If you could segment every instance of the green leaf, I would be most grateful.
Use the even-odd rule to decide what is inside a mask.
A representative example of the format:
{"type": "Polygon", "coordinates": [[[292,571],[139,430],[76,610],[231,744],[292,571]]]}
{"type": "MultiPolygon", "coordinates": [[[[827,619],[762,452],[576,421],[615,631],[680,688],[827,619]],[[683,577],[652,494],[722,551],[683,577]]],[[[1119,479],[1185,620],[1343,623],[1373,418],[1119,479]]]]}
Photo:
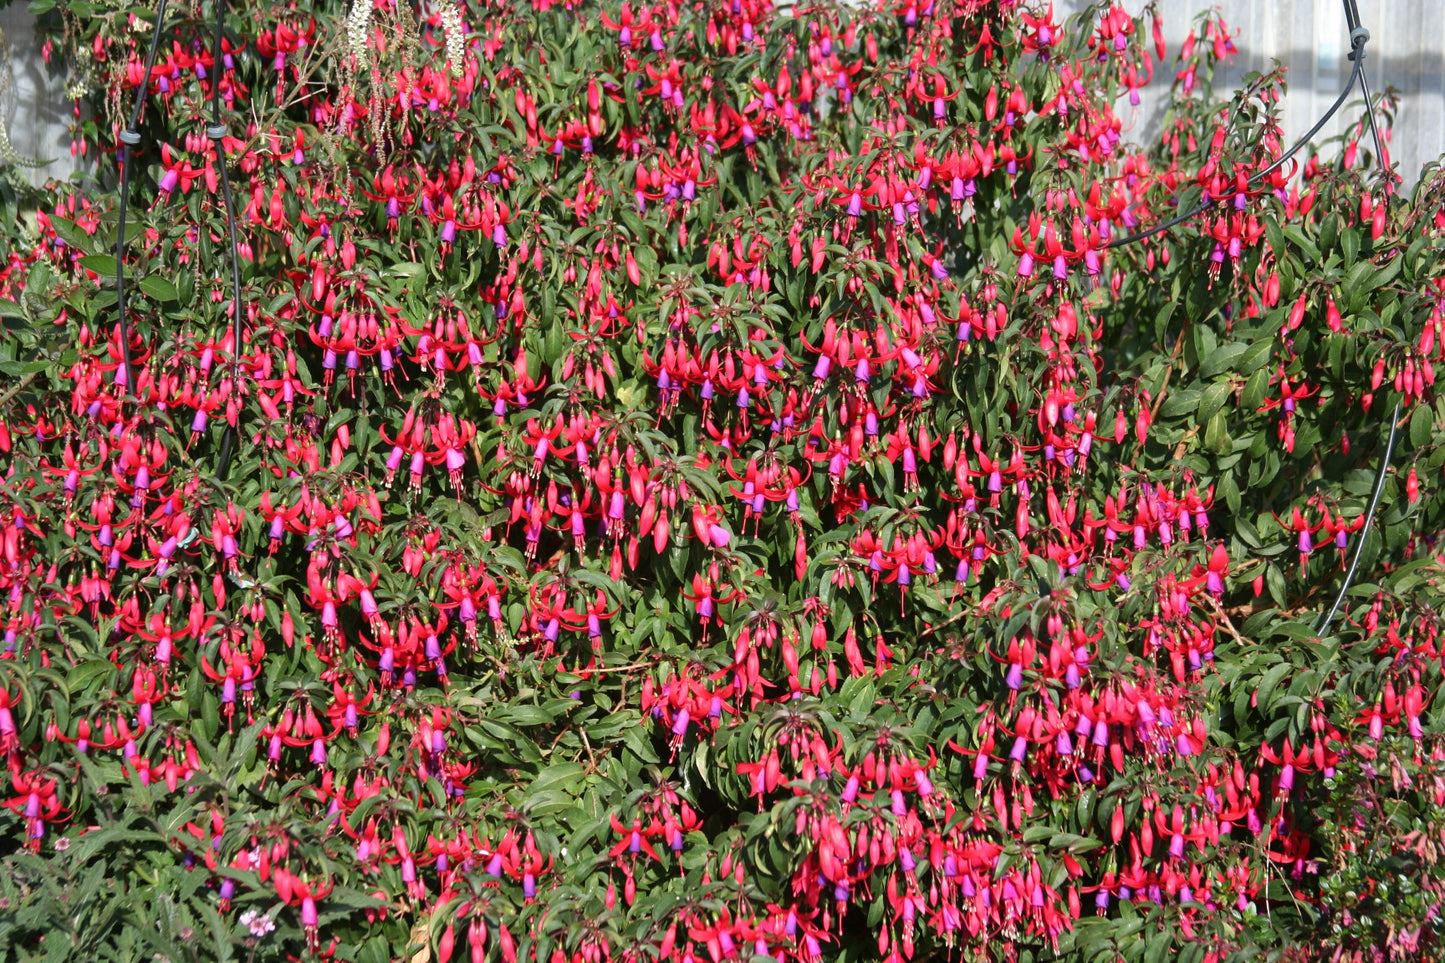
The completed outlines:
{"type": "Polygon", "coordinates": [[[51,217],[51,224],[57,235],[70,248],[83,254],[91,251],[95,243],[95,238],[88,234],[73,221],[62,217],[51,217]]]}
{"type": "Polygon", "coordinates": [[[1287,607],[1288,591],[1283,573],[1278,565],[1271,563],[1266,567],[1265,574],[1266,586],[1272,600],[1278,606],[1282,608],[1287,607]]]}
{"type": "Polygon", "coordinates": [[[533,780],[528,788],[528,794],[560,790],[567,792],[570,796],[576,796],[580,790],[584,769],[579,763],[567,761],[552,764],[546,768],[533,780]]]}
{"type": "Polygon", "coordinates": [[[1173,947],[1173,940],[1169,932],[1154,934],[1147,939],[1145,952],[1143,958],[1144,963],[1160,963],[1171,958],[1170,953],[1173,947]]]}
{"type": "Polygon", "coordinates": [[[1216,484],[1216,495],[1224,500],[1231,514],[1237,516],[1240,510],[1242,499],[1242,494],[1232,471],[1226,471],[1220,478],[1216,484]]]}
{"type": "Polygon", "coordinates": [[[1160,413],[1164,418],[1173,419],[1196,413],[1202,398],[1202,392],[1196,388],[1190,387],[1177,390],[1171,390],[1166,396],[1160,407],[1160,413]]]}
{"type": "Polygon", "coordinates": [[[1260,369],[1253,372],[1246,382],[1241,394],[1240,405],[1241,409],[1246,412],[1256,412],[1262,405],[1270,385],[1270,372],[1265,369],[1260,369]]]}
{"type": "Polygon", "coordinates": [[[99,275],[103,278],[112,276],[116,273],[117,261],[112,255],[102,254],[92,254],[81,258],[80,263],[82,267],[99,275]]]}
{"type": "Polygon", "coordinates": [[[150,275],[139,281],[138,286],[148,297],[158,301],[173,302],[179,300],[179,294],[175,286],[169,281],[155,275],[150,275]]]}
{"type": "Polygon", "coordinates": [[[1409,436],[1412,447],[1418,449],[1426,447],[1432,438],[1435,419],[1433,410],[1428,403],[1421,402],[1416,405],[1409,422],[1409,436]]]}
{"type": "Polygon", "coordinates": [[[1221,408],[1232,392],[1232,385],[1226,382],[1216,382],[1206,387],[1200,396],[1199,404],[1196,415],[1199,424],[1207,424],[1221,408]]]}
{"type": "Polygon", "coordinates": [[[1221,373],[1230,370],[1235,361],[1246,355],[1256,347],[1242,342],[1231,342],[1218,347],[1213,351],[1201,358],[1199,369],[1199,376],[1204,379],[1211,379],[1221,373]]]}
{"type": "Polygon", "coordinates": [[[1358,230],[1352,227],[1346,227],[1341,230],[1339,238],[1344,264],[1353,265],[1357,261],[1360,245],[1360,238],[1358,230]]]}
{"type": "Polygon", "coordinates": [[[66,685],[68,690],[72,695],[84,693],[88,693],[94,683],[100,680],[110,678],[115,668],[109,660],[97,659],[80,663],[71,669],[66,678],[66,685]]]}
{"type": "Polygon", "coordinates": [[[1264,338],[1254,342],[1240,355],[1238,369],[1241,374],[1250,374],[1256,372],[1267,364],[1273,355],[1275,344],[1274,340],[1270,338],[1264,338]]]}
{"type": "Polygon", "coordinates": [[[27,361],[25,362],[9,360],[0,362],[0,372],[13,377],[19,377],[44,371],[53,367],[51,363],[46,361],[27,361]]]}
{"type": "Polygon", "coordinates": [[[1216,411],[1210,418],[1206,427],[1203,440],[1205,447],[1211,451],[1220,454],[1228,453],[1232,448],[1232,442],[1227,429],[1227,424],[1224,412],[1216,411]]]}
{"type": "Polygon", "coordinates": [[[1295,666],[1288,662],[1281,662],[1267,671],[1253,689],[1261,694],[1261,701],[1266,709],[1272,705],[1277,694],[1276,690],[1280,682],[1286,675],[1295,670],[1295,666]]]}

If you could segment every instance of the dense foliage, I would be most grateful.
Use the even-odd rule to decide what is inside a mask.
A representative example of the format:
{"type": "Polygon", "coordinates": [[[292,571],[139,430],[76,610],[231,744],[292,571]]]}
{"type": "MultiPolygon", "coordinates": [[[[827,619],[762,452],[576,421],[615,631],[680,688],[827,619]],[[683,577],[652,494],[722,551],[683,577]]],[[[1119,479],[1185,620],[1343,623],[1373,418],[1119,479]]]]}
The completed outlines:
{"type": "Polygon", "coordinates": [[[33,0],[77,99],[76,144],[96,173],[34,194],[4,184],[0,430],[4,608],[0,741],[11,790],[0,813],[0,942],[15,959],[459,959],[547,963],[964,959],[1415,959],[1439,950],[1445,852],[1441,600],[1445,420],[1432,369],[1445,344],[1445,176],[1432,166],[1400,197],[1353,125],[1346,139],[1251,180],[1281,154],[1275,73],[1221,100],[1211,77],[1233,48],[1228,27],[1207,17],[1171,57],[1152,14],[1101,3],[1071,21],[1014,0],[774,5],[764,0],[551,2],[231,4],[218,58],[199,4],[170,9],[151,77],[144,66],[154,14],[108,0],[33,0]],[[117,318],[118,142],[140,84],[148,84],[127,195],[125,324],[117,318]],[[1323,638],[1315,632],[1357,544],[1398,401],[1399,433],[1355,585],[1323,638]],[[1162,131],[1140,146],[1130,98],[1159,70],[1178,71],[1162,131]],[[238,212],[239,306],[208,102],[215,89],[238,212]],[[1208,196],[1218,202],[1186,224],[1133,244],[1107,246],[1208,196]]]}

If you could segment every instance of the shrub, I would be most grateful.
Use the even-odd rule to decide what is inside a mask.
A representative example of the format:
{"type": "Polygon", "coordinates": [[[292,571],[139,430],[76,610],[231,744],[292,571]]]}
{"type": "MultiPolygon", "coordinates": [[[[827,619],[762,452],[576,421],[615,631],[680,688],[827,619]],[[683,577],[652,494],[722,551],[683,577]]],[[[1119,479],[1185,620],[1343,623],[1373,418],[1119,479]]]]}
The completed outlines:
{"type": "Polygon", "coordinates": [[[1170,62],[1153,16],[1101,3],[1072,19],[1007,0],[891,4],[627,3],[252,5],[227,11],[216,47],[199,8],[155,16],[103,1],[38,0],[84,105],[75,142],[97,173],[32,195],[7,187],[3,422],[5,649],[0,665],[0,745],[9,769],[0,934],[16,958],[539,960],[918,959],[1418,958],[1438,946],[1442,834],[1439,581],[1445,427],[1433,386],[1445,297],[1439,169],[1400,198],[1358,125],[1323,154],[1282,159],[1277,72],[1219,100],[1212,71],[1234,51],[1227,25],[1205,16],[1170,62]],[[1128,103],[1158,68],[1179,71],[1160,138],[1135,146],[1128,103]],[[140,136],[120,180],[111,153],[130,124],[140,136]],[[1205,200],[1213,203],[1169,230],[1119,243],[1205,200]],[[1334,621],[1327,614],[1357,548],[1360,568],[1334,621]]]}

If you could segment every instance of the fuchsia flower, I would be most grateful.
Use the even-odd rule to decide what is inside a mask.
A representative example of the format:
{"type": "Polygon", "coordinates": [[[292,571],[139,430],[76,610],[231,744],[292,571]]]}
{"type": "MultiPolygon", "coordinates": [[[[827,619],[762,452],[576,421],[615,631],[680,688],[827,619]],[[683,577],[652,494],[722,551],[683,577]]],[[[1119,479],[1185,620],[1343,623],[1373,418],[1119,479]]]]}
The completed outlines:
{"type": "Polygon", "coordinates": [[[300,921],[306,936],[308,951],[314,954],[318,951],[320,938],[318,902],[330,895],[334,885],[328,877],[317,881],[309,881],[283,867],[275,867],[272,872],[273,883],[280,899],[285,903],[299,908],[300,921]]]}
{"type": "Polygon", "coordinates": [[[24,821],[26,826],[27,846],[38,853],[46,833],[46,826],[51,823],[64,821],[66,812],[57,794],[57,780],[37,773],[14,772],[11,777],[12,787],[16,795],[3,804],[24,821]]]}

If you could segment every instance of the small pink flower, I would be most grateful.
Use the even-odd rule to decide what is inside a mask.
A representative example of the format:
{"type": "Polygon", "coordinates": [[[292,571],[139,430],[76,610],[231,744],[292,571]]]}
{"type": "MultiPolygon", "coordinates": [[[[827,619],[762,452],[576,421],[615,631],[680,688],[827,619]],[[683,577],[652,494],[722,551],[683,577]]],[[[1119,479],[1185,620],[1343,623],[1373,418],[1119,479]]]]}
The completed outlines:
{"type": "Polygon", "coordinates": [[[269,915],[252,910],[247,910],[240,918],[241,924],[245,926],[255,938],[261,938],[275,930],[275,924],[269,915]]]}

